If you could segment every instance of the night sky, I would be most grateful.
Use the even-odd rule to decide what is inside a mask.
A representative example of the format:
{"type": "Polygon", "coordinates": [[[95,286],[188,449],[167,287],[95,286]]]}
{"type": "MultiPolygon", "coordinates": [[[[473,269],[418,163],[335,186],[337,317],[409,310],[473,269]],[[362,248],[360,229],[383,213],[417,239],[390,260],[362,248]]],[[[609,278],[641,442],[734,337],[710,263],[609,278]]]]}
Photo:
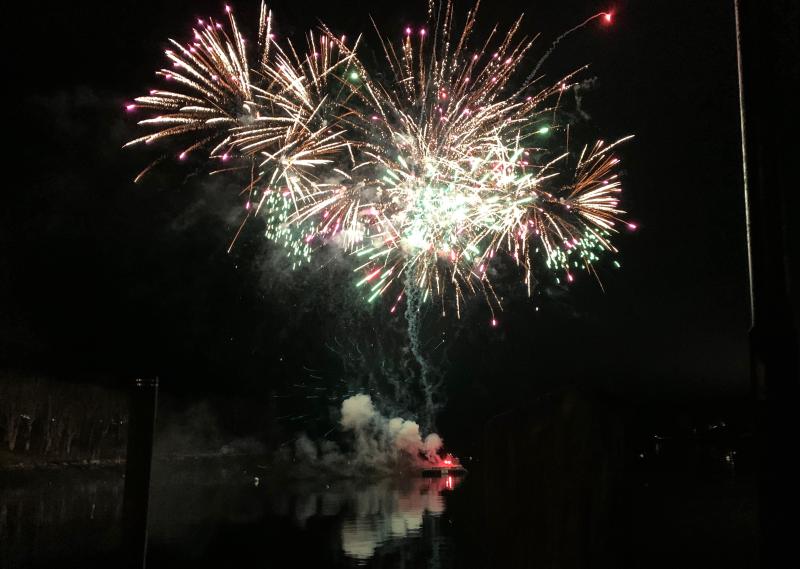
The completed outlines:
{"type": "MultiPolygon", "coordinates": [[[[3,204],[0,208],[0,366],[64,378],[115,383],[140,374],[160,375],[164,391],[186,399],[233,394],[256,401],[305,377],[311,368],[333,386],[341,379],[341,366],[326,346],[341,336],[367,344],[387,318],[375,316],[372,331],[342,322],[334,296],[351,284],[332,275],[277,272],[256,221],[230,255],[225,251],[236,228],[237,183],[208,180],[199,163],[166,166],[137,185],[131,181],[148,160],[145,153],[120,147],[139,132],[123,104],[158,84],[153,72],[162,65],[166,37],[185,39],[196,16],[222,16],[223,2],[99,2],[96,7],[72,3],[16,4],[3,19],[3,36],[12,40],[6,63],[12,65],[4,109],[6,137],[3,204]]],[[[592,118],[586,130],[609,141],[631,133],[637,137],[622,147],[624,206],[640,230],[619,237],[621,271],[604,263],[603,289],[586,276],[563,292],[551,288],[530,302],[521,290],[511,292],[498,328],[490,328],[488,311],[478,305],[460,322],[442,323],[434,311],[427,316],[430,336],[445,330],[447,347],[445,427],[488,415],[562,382],[601,387],[626,401],[742,397],[747,396],[747,289],[733,15],[731,2],[693,3],[682,10],[665,1],[603,3],[543,0],[483,6],[483,23],[508,22],[524,10],[526,33],[541,32],[538,55],[562,32],[599,10],[614,9],[614,26],[591,25],[563,42],[543,68],[551,80],[587,62],[584,78],[598,77],[582,104],[592,118]]],[[[298,38],[319,19],[349,36],[363,30],[374,49],[368,13],[388,35],[424,20],[425,1],[395,3],[379,8],[371,2],[280,2],[271,3],[280,35],[298,38]]],[[[233,2],[240,23],[257,20],[257,1],[233,2]]]]}

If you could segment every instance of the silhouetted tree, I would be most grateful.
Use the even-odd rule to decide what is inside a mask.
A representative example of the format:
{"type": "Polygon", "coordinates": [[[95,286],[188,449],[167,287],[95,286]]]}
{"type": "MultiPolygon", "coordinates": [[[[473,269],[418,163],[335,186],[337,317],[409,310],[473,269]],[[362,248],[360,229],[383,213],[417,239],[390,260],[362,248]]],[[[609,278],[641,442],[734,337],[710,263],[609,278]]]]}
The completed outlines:
{"type": "Polygon", "coordinates": [[[73,384],[30,375],[1,372],[0,377],[0,426],[3,444],[13,453],[23,452],[28,455],[57,456],[95,460],[109,454],[119,457],[125,447],[127,423],[127,402],[121,393],[100,386],[73,384]]]}

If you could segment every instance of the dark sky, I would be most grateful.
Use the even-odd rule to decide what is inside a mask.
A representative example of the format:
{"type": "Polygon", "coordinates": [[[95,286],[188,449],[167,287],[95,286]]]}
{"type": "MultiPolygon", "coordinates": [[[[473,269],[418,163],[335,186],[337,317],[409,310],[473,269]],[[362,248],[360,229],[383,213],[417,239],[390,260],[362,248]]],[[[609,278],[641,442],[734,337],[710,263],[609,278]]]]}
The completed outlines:
{"type": "MultiPolygon", "coordinates": [[[[158,374],[166,390],[181,395],[231,392],[257,398],[304,375],[303,366],[321,371],[326,380],[337,382],[339,369],[325,346],[335,334],[349,333],[328,300],[337,288],[333,277],[270,275],[260,228],[253,226],[232,255],[225,252],[235,224],[228,214],[237,203],[235,185],[211,184],[196,166],[167,167],[136,186],[131,181],[147,159],[142,153],[119,147],[138,133],[122,104],[157,84],[153,71],[162,65],[166,37],[184,38],[196,16],[222,16],[222,2],[140,2],[16,4],[3,20],[11,78],[6,85],[5,128],[8,134],[0,238],[0,357],[5,367],[43,372],[68,379],[89,376],[115,381],[142,373],[158,374]]],[[[682,8],[665,1],[603,3],[543,0],[539,2],[486,3],[482,21],[509,21],[524,10],[526,33],[541,32],[540,54],[558,34],[599,10],[614,9],[614,26],[593,25],[563,42],[543,70],[554,78],[586,62],[592,65],[584,77],[598,77],[594,90],[585,95],[584,106],[591,116],[590,130],[609,140],[631,133],[637,138],[623,147],[624,205],[641,230],[619,238],[621,269],[602,272],[605,293],[588,277],[561,294],[545,294],[533,302],[514,294],[497,330],[488,327],[488,313],[476,308],[460,323],[441,323],[431,314],[430,330],[447,329],[450,362],[446,374],[451,414],[469,414],[489,400],[498,409],[536,388],[567,380],[601,386],[627,398],[671,396],[685,398],[747,394],[747,291],[732,2],[701,2],[682,8]]],[[[300,35],[319,18],[345,33],[369,32],[369,12],[386,32],[423,21],[424,0],[380,6],[370,2],[281,2],[272,2],[280,35],[300,35]]],[[[234,2],[240,23],[257,17],[257,1],[234,2]]],[[[373,333],[381,335],[381,318],[376,318],[373,333]]]]}

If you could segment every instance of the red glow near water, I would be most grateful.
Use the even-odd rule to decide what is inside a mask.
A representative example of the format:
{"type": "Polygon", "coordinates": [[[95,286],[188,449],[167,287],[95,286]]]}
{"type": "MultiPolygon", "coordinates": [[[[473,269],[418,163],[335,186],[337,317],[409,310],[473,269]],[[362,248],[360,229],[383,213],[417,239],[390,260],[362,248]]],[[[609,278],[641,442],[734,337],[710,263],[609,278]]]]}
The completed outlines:
{"type": "Polygon", "coordinates": [[[461,464],[458,458],[453,455],[449,453],[439,460],[437,467],[445,469],[451,469],[462,468],[461,464]]]}

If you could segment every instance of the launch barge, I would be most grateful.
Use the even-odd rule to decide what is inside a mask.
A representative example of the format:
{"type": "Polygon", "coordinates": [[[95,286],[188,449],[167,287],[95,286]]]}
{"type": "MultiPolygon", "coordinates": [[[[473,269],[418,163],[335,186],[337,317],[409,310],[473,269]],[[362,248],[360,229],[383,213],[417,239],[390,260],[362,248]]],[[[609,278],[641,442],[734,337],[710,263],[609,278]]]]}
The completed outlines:
{"type": "Polygon", "coordinates": [[[467,471],[456,458],[448,455],[447,457],[438,464],[424,469],[422,471],[422,476],[427,477],[461,476],[467,475],[467,471]]]}

